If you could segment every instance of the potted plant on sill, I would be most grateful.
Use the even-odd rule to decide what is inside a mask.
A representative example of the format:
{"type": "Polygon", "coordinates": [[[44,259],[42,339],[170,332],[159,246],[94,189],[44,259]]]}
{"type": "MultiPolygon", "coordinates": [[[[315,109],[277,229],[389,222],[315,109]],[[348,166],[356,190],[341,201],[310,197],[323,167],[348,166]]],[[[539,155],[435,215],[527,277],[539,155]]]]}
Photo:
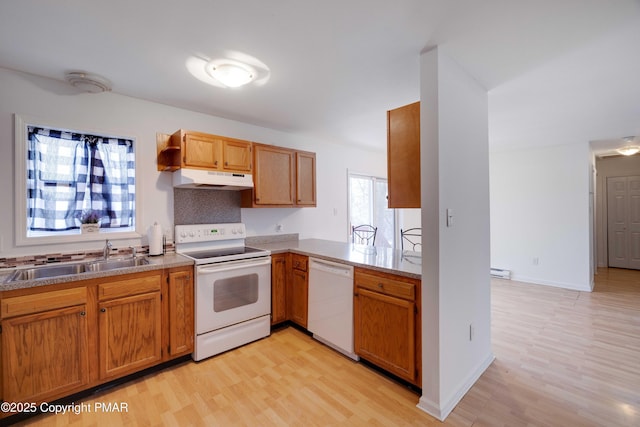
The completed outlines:
{"type": "Polygon", "coordinates": [[[95,233],[99,232],[100,225],[99,224],[100,216],[99,212],[92,210],[87,210],[89,211],[84,211],[80,217],[81,226],[80,227],[82,234],[89,233],[95,233]]]}

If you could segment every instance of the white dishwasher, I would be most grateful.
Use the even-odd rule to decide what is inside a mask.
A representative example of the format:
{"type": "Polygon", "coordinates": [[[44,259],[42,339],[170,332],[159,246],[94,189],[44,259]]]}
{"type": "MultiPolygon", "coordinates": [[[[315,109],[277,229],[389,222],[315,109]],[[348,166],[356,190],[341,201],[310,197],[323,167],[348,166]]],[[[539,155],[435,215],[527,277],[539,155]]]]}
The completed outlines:
{"type": "Polygon", "coordinates": [[[314,338],[355,360],[360,360],[354,352],[353,311],[353,266],[313,258],[309,258],[308,320],[307,329],[312,332],[314,338]]]}

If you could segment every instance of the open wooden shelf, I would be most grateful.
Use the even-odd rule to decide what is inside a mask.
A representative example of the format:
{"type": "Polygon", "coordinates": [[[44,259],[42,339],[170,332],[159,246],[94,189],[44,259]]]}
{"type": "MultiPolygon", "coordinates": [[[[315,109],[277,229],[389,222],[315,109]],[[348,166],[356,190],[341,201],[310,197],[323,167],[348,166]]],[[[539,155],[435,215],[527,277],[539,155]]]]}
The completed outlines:
{"type": "Polygon", "coordinates": [[[180,159],[181,147],[178,145],[171,145],[171,135],[158,133],[156,134],[157,156],[157,171],[174,171],[180,169],[180,159]]]}

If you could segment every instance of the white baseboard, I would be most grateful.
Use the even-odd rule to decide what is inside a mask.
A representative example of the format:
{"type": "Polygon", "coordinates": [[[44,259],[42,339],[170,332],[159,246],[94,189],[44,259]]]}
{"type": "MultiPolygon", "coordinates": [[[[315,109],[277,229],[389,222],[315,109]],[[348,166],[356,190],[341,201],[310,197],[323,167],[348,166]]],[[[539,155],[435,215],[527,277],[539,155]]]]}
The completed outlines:
{"type": "Polygon", "coordinates": [[[446,401],[439,405],[431,400],[421,396],[417,405],[418,408],[431,415],[441,421],[444,421],[455,407],[495,359],[494,353],[490,353],[486,359],[467,377],[467,379],[454,395],[446,401]]]}
{"type": "Polygon", "coordinates": [[[514,281],[518,281],[526,283],[557,287],[571,290],[591,292],[592,288],[589,283],[581,284],[561,282],[543,280],[514,274],[511,279],[514,281]]]}

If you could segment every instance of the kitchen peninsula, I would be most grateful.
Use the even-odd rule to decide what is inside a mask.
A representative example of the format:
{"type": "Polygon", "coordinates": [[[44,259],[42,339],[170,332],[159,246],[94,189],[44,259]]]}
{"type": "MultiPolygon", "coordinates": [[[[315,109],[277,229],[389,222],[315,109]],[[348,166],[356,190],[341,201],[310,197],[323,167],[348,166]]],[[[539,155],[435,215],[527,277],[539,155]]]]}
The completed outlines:
{"type": "MultiPolygon", "coordinates": [[[[317,239],[289,240],[274,241],[267,238],[247,238],[247,244],[272,251],[272,275],[271,279],[272,299],[272,325],[288,321],[308,330],[309,305],[317,303],[316,299],[310,297],[309,289],[313,274],[310,259],[317,259],[353,267],[353,281],[346,295],[353,295],[353,301],[346,302],[331,290],[323,297],[323,318],[336,316],[345,303],[353,305],[353,334],[354,354],[418,388],[422,387],[422,375],[421,254],[417,253],[317,239]]],[[[315,282],[317,286],[336,288],[335,284],[315,282]]],[[[343,324],[337,327],[349,328],[349,324],[343,324]]]]}
{"type": "Polygon", "coordinates": [[[362,267],[415,279],[421,279],[421,254],[417,252],[404,252],[390,248],[384,248],[367,246],[320,239],[306,239],[298,240],[294,238],[287,240],[270,240],[271,236],[247,238],[247,245],[269,250],[274,254],[289,252],[325,259],[329,261],[344,263],[356,267],[362,267]]]}

